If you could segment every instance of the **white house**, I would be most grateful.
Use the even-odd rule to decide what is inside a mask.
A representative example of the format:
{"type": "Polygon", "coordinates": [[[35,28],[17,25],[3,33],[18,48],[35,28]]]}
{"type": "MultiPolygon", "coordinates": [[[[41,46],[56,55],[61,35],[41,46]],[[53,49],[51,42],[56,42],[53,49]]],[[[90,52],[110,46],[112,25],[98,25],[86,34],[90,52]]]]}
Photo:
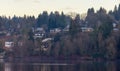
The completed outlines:
{"type": "Polygon", "coordinates": [[[119,31],[118,25],[115,23],[111,24],[113,25],[113,31],[116,31],[114,32],[119,31]]]}
{"type": "Polygon", "coordinates": [[[14,47],[14,42],[10,41],[6,41],[5,43],[5,47],[8,48],[14,47]]]}
{"type": "Polygon", "coordinates": [[[53,40],[53,38],[46,38],[42,40],[43,43],[49,41],[53,40]]]}
{"type": "Polygon", "coordinates": [[[34,35],[34,39],[39,38],[43,38],[44,34],[45,33],[35,33],[34,35]]]}
{"type": "Polygon", "coordinates": [[[44,28],[40,27],[35,29],[37,30],[35,31],[44,31],[44,28]]]}
{"type": "Polygon", "coordinates": [[[50,33],[57,33],[61,32],[61,29],[59,28],[54,28],[56,29],[52,29],[51,28],[50,33]]]}
{"type": "Polygon", "coordinates": [[[117,28],[113,28],[113,31],[119,31],[119,29],[117,28]]]}
{"type": "Polygon", "coordinates": [[[113,25],[113,28],[117,27],[117,24],[115,23],[111,24],[113,25]]]}
{"type": "Polygon", "coordinates": [[[81,27],[82,32],[92,32],[93,30],[93,28],[87,27],[81,27]]]}
{"type": "Polygon", "coordinates": [[[34,34],[34,39],[39,38],[43,38],[44,34],[45,36],[45,32],[44,28],[36,28],[34,34]]]}

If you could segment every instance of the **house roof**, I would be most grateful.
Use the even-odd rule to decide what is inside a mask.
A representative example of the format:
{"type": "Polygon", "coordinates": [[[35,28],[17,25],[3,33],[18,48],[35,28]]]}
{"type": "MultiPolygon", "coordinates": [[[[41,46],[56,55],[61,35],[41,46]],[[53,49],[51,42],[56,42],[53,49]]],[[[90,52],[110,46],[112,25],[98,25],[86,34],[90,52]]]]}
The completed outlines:
{"type": "Polygon", "coordinates": [[[41,41],[44,42],[45,42],[53,40],[53,38],[46,38],[41,41]]]}

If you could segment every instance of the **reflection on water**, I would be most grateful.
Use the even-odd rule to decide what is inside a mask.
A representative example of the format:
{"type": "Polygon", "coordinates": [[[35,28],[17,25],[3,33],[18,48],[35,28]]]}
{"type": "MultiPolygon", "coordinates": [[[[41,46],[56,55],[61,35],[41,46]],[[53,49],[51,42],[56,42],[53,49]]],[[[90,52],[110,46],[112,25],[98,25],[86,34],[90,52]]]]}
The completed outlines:
{"type": "Polygon", "coordinates": [[[120,71],[119,66],[120,65],[119,62],[100,62],[86,61],[82,61],[76,64],[76,63],[69,64],[65,63],[58,63],[60,64],[54,63],[0,63],[0,71],[120,71]]]}

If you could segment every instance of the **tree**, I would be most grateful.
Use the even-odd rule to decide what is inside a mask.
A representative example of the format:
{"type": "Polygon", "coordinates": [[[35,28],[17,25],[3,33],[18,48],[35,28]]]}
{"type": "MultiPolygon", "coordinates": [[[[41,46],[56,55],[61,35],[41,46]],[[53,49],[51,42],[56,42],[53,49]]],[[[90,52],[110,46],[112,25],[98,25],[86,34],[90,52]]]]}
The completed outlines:
{"type": "Polygon", "coordinates": [[[35,46],[37,50],[36,52],[38,55],[42,55],[43,54],[42,43],[42,39],[41,38],[37,38],[35,41],[35,46]]]}
{"type": "Polygon", "coordinates": [[[28,40],[30,40],[34,42],[34,34],[31,29],[28,33],[28,40]]]}
{"type": "Polygon", "coordinates": [[[48,29],[55,28],[56,28],[56,27],[55,14],[54,16],[53,12],[51,12],[49,16],[49,20],[48,29]]]}
{"type": "Polygon", "coordinates": [[[103,34],[104,38],[107,38],[110,34],[113,28],[112,24],[112,20],[108,17],[103,21],[102,22],[102,23],[98,30],[100,31],[98,32],[101,32],[103,34]]]}
{"type": "Polygon", "coordinates": [[[87,12],[87,15],[90,15],[95,13],[94,10],[94,8],[89,8],[87,12]]]}
{"type": "Polygon", "coordinates": [[[119,20],[118,14],[118,10],[116,4],[113,12],[114,16],[114,18],[117,20],[119,20]]]}
{"type": "Polygon", "coordinates": [[[117,55],[116,54],[116,39],[115,41],[114,37],[110,36],[112,37],[109,37],[106,41],[106,53],[105,57],[108,59],[115,59],[117,55]]]}
{"type": "Polygon", "coordinates": [[[80,26],[77,22],[76,24],[76,20],[71,20],[71,22],[69,30],[70,35],[73,37],[80,31],[80,26]]]}
{"type": "Polygon", "coordinates": [[[81,21],[80,19],[80,15],[78,13],[75,18],[76,19],[74,19],[76,24],[80,25],[81,21]]]}
{"type": "Polygon", "coordinates": [[[60,19],[61,21],[60,26],[61,28],[65,28],[67,25],[67,18],[63,12],[62,11],[60,19]]]}
{"type": "Polygon", "coordinates": [[[106,10],[104,8],[100,8],[100,9],[97,13],[98,20],[100,24],[97,28],[98,30],[97,29],[98,33],[101,32],[104,38],[107,38],[110,34],[113,28],[113,24],[112,26],[114,20],[111,18],[112,17],[106,14],[106,10]]]}
{"type": "Polygon", "coordinates": [[[0,53],[4,51],[4,49],[2,48],[0,48],[0,53]]]}
{"type": "Polygon", "coordinates": [[[88,9],[86,18],[85,19],[85,25],[90,27],[95,28],[97,25],[98,18],[95,12],[94,13],[94,8],[89,8],[91,9],[88,9]]]}
{"type": "Polygon", "coordinates": [[[37,21],[37,27],[41,27],[45,25],[48,25],[49,21],[49,17],[47,11],[43,11],[43,13],[38,16],[37,21]]]}
{"type": "Polygon", "coordinates": [[[118,20],[120,20],[120,4],[119,4],[117,13],[118,17],[117,21],[118,20]]]}

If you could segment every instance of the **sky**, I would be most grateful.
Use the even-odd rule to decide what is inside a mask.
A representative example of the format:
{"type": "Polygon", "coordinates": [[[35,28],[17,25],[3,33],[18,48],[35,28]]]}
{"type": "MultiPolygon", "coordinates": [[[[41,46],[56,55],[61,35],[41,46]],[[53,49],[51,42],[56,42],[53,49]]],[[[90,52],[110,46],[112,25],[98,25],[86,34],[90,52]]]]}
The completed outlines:
{"type": "Polygon", "coordinates": [[[59,12],[63,11],[64,13],[75,12],[80,14],[85,13],[87,12],[88,8],[92,8],[92,7],[96,10],[97,10],[101,7],[103,7],[107,10],[110,11],[108,10],[113,10],[115,5],[119,6],[118,5],[120,4],[120,0],[0,0],[0,16],[12,16],[16,15],[17,16],[24,16],[24,14],[29,15],[39,16],[37,15],[41,13],[44,11],[48,11],[49,14],[52,11],[59,11],[59,12]]]}

